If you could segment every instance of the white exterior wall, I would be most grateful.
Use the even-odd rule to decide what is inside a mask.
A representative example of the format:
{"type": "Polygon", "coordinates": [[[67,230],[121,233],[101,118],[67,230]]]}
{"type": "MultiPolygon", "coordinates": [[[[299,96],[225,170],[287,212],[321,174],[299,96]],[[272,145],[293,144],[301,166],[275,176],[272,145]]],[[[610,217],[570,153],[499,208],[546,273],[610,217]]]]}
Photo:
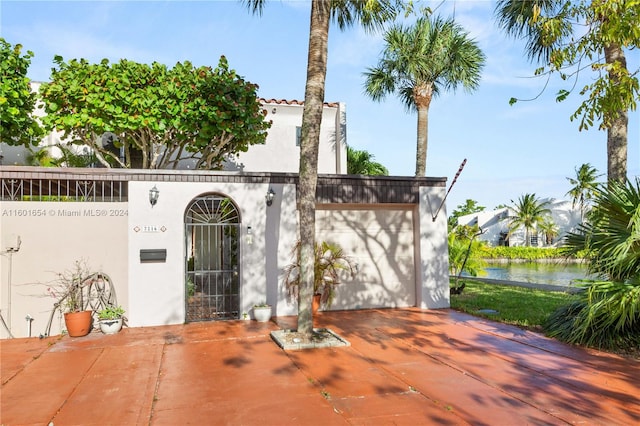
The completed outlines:
{"type": "MultiPolygon", "coordinates": [[[[264,107],[267,112],[266,120],[273,121],[264,145],[251,145],[247,152],[242,152],[233,160],[235,164],[227,166],[228,171],[241,169],[248,172],[282,172],[297,173],[299,169],[300,147],[296,145],[296,127],[302,126],[302,119],[303,105],[266,103],[264,107]]],[[[339,107],[325,106],[323,110],[318,160],[318,173],[325,174],[346,174],[346,117],[344,104],[339,104],[339,107]]]]}
{"type": "Polygon", "coordinates": [[[198,196],[210,193],[217,193],[230,197],[239,209],[241,219],[240,236],[240,312],[252,315],[251,308],[254,304],[265,301],[275,306],[274,315],[291,315],[296,312],[280,290],[279,269],[288,259],[287,255],[297,238],[297,217],[295,209],[295,187],[291,185],[271,185],[276,193],[272,206],[266,206],[264,197],[270,185],[266,184],[228,184],[160,182],[129,182],[129,200],[143,200],[143,202],[130,203],[129,226],[129,258],[130,308],[129,325],[135,326],[179,324],[185,321],[185,239],[184,214],[191,201],[198,196]],[[140,263],[140,249],[167,249],[166,263],[140,263]],[[155,185],[161,193],[157,203],[153,208],[148,201],[149,190],[155,185]],[[252,232],[250,236],[246,233],[250,225],[252,232]],[[155,232],[144,232],[145,227],[155,232]],[[141,231],[133,231],[137,226],[141,231]]]}
{"type": "Polygon", "coordinates": [[[438,206],[444,201],[446,187],[421,187],[416,230],[416,239],[419,243],[416,266],[416,273],[418,282],[417,303],[418,308],[429,309],[446,308],[450,306],[448,249],[447,236],[447,222],[446,205],[437,213],[438,206]]]}
{"type": "MultiPolygon", "coordinates": [[[[92,272],[102,271],[109,276],[115,286],[118,302],[129,312],[129,304],[127,280],[127,203],[73,202],[12,202],[2,201],[0,205],[0,249],[2,253],[0,267],[0,310],[5,321],[10,322],[14,337],[28,337],[26,315],[33,317],[31,324],[32,336],[43,334],[55,300],[47,294],[47,289],[57,277],[56,273],[72,270],[75,261],[83,260],[92,272]],[[6,252],[8,248],[14,246],[17,236],[22,240],[19,251],[10,255],[6,252]]],[[[64,320],[56,313],[50,335],[59,334],[64,320]]],[[[0,338],[9,337],[4,328],[0,325],[0,338]]]]}
{"type": "MultiPolygon", "coordinates": [[[[46,294],[47,283],[55,278],[55,273],[70,269],[76,260],[85,259],[92,272],[101,271],[110,276],[115,286],[119,304],[125,308],[129,327],[182,324],[185,320],[185,211],[196,197],[214,193],[229,197],[237,206],[240,216],[240,314],[247,313],[251,319],[253,304],[266,301],[274,307],[273,316],[297,315],[297,302],[289,299],[282,280],[282,271],[291,261],[291,250],[297,241],[299,225],[295,184],[188,182],[178,182],[181,173],[159,175],[171,180],[128,181],[128,202],[0,202],[0,239],[2,252],[14,246],[18,234],[23,242],[16,254],[3,253],[0,264],[1,289],[0,306],[3,317],[10,322],[15,337],[27,337],[26,315],[33,317],[31,336],[44,333],[54,300],[46,294]],[[166,262],[140,263],[140,249],[167,249],[166,262]],[[149,202],[149,190],[155,186],[159,191],[159,199],[153,208],[149,202]],[[270,187],[275,193],[273,204],[266,206],[265,195],[270,187]],[[250,236],[246,233],[248,225],[253,230],[250,236]]],[[[449,307],[449,297],[446,212],[444,208],[434,222],[432,216],[444,197],[445,187],[421,187],[419,205],[382,204],[378,205],[318,205],[317,238],[340,243],[346,255],[355,257],[360,271],[354,282],[339,287],[334,309],[416,306],[428,309],[449,307]]],[[[56,315],[50,335],[61,331],[62,318],[56,315]]],[[[7,334],[0,326],[0,338],[6,338],[7,334]]]]}

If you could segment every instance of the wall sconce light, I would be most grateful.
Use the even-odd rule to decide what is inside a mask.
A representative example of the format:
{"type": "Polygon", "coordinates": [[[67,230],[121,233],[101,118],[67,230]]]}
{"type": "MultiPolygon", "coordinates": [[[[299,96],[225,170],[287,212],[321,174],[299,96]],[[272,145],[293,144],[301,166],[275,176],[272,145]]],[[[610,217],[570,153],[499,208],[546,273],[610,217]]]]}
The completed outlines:
{"type": "Polygon", "coordinates": [[[267,207],[272,205],[275,194],[275,193],[272,188],[268,188],[270,189],[267,191],[265,198],[267,207]]]}
{"type": "Polygon", "coordinates": [[[149,201],[152,207],[155,206],[158,200],[159,196],[159,191],[155,185],[154,186],[153,188],[149,190],[149,201]]]}

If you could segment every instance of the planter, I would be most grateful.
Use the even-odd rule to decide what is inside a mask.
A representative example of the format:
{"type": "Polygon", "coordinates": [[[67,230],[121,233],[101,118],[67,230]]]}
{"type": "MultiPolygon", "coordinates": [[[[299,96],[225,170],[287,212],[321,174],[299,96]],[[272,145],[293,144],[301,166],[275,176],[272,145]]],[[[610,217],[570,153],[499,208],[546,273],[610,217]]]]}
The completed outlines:
{"type": "Polygon", "coordinates": [[[267,322],[270,320],[272,312],[272,307],[270,306],[255,306],[253,309],[254,314],[254,318],[259,322],[267,322]]]}
{"type": "Polygon", "coordinates": [[[102,320],[99,321],[100,329],[104,334],[114,334],[118,333],[121,329],[123,325],[123,318],[118,319],[102,320]]]}
{"type": "Polygon", "coordinates": [[[66,328],[69,336],[72,337],[81,337],[87,335],[91,331],[92,323],[92,311],[82,311],[80,312],[72,312],[64,314],[66,328]]]}

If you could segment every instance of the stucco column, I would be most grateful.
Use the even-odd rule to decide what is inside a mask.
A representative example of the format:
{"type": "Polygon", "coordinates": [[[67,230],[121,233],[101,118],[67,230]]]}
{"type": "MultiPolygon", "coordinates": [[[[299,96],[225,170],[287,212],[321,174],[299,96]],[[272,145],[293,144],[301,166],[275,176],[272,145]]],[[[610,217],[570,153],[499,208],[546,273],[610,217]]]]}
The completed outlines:
{"type": "Polygon", "coordinates": [[[449,281],[449,273],[446,205],[441,209],[434,222],[433,218],[445,195],[445,187],[420,187],[420,197],[416,230],[419,250],[416,275],[417,284],[416,305],[421,308],[426,309],[446,308],[450,306],[449,281]]]}

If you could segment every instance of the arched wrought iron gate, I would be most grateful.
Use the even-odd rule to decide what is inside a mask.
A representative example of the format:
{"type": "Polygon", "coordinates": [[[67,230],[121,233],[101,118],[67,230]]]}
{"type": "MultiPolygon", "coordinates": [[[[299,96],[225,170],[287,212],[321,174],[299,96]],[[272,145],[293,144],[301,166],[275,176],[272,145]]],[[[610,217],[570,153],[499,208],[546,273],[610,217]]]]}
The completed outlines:
{"type": "Polygon", "coordinates": [[[215,194],[198,197],[188,207],[185,215],[186,261],[185,293],[186,297],[186,322],[235,319],[239,318],[240,297],[239,268],[239,231],[240,219],[238,210],[232,201],[227,197],[215,194]]]}

